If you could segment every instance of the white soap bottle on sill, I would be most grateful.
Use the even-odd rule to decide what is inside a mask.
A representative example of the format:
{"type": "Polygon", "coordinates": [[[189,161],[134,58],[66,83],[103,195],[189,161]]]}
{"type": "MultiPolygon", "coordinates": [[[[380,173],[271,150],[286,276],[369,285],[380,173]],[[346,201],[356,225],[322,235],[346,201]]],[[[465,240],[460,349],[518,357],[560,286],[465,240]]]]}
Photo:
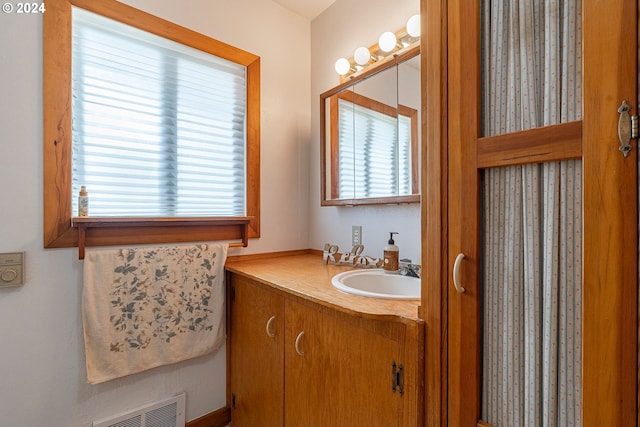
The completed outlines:
{"type": "Polygon", "coordinates": [[[88,215],[88,206],[89,202],[88,197],[88,193],[86,189],[86,186],[81,186],[78,199],[78,216],[81,217],[87,217],[88,215]]]}

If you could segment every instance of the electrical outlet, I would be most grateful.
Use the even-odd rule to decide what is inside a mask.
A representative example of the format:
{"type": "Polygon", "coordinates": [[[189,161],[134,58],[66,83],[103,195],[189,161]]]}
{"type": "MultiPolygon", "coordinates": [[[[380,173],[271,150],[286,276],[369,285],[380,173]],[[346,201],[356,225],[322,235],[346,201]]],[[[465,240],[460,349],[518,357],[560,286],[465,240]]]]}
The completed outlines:
{"type": "Polygon", "coordinates": [[[358,226],[354,225],[352,227],[352,245],[355,245],[362,244],[362,226],[358,226]]]}

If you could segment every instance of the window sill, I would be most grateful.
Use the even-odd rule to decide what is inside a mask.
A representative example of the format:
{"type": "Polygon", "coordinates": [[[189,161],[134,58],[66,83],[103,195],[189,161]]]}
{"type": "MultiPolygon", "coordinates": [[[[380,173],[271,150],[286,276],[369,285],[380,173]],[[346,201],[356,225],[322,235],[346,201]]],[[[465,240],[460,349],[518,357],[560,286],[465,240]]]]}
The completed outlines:
{"type": "Polygon", "coordinates": [[[248,246],[249,230],[249,225],[253,217],[159,217],[155,218],[143,217],[73,217],[71,227],[78,230],[77,246],[79,253],[79,259],[84,259],[86,246],[107,246],[114,245],[213,240],[241,239],[241,242],[231,243],[230,246],[244,247],[248,246]]]}

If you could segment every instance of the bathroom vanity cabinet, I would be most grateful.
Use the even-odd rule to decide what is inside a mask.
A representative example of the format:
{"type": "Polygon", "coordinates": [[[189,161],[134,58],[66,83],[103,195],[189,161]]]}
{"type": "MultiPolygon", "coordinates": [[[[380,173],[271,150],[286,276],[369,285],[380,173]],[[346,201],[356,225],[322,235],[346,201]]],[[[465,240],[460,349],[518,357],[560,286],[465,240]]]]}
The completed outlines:
{"type": "Polygon", "coordinates": [[[417,316],[417,302],[376,300],[344,294],[332,288],[329,277],[346,268],[324,265],[319,255],[304,255],[268,260],[239,262],[229,266],[227,274],[229,395],[233,426],[409,426],[422,424],[424,324],[417,316]]]}

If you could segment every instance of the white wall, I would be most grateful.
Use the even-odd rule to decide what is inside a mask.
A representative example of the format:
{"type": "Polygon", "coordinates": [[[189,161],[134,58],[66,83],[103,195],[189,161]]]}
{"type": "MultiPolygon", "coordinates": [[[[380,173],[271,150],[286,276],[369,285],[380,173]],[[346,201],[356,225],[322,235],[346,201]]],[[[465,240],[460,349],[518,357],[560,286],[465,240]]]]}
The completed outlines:
{"type": "MultiPolygon", "coordinates": [[[[63,427],[90,426],[92,421],[183,391],[187,392],[187,420],[225,406],[225,348],[218,353],[94,386],[86,385],[80,310],[82,263],[77,260],[77,249],[43,249],[42,190],[42,18],[38,15],[21,15],[0,13],[0,129],[0,252],[26,251],[25,283],[22,287],[0,289],[0,425],[4,427],[63,427]]],[[[128,0],[130,4],[261,56],[262,109],[262,184],[262,238],[252,240],[246,253],[308,248],[308,168],[310,124],[310,22],[267,0],[128,0]]]]}
{"type": "Polygon", "coordinates": [[[396,31],[404,27],[408,18],[419,11],[419,0],[399,0],[392,2],[384,0],[338,0],[311,23],[311,116],[310,187],[309,214],[309,243],[311,248],[322,249],[325,243],[338,244],[342,250],[351,248],[351,225],[362,225],[365,254],[380,258],[388,237],[388,232],[395,231],[400,233],[395,240],[400,249],[400,256],[420,263],[420,208],[418,204],[406,205],[343,207],[321,207],[320,202],[319,95],[339,84],[339,77],[334,70],[334,63],[340,57],[350,58],[358,46],[370,46],[376,43],[380,34],[385,31],[396,31]]]}

